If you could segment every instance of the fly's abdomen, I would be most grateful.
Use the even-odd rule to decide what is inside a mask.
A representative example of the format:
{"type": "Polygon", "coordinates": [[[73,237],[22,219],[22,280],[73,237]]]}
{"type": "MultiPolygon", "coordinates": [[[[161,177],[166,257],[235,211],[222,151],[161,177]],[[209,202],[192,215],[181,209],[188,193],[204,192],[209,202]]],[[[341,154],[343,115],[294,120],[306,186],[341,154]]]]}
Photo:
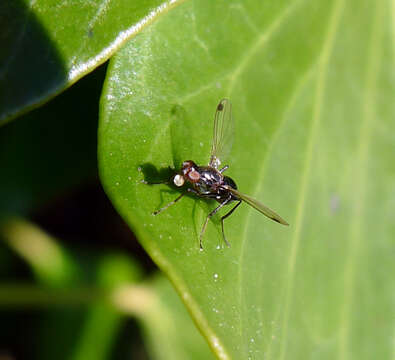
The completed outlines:
{"type": "Polygon", "coordinates": [[[236,190],[237,190],[237,186],[235,182],[230,177],[224,176],[223,180],[223,184],[226,185],[227,185],[236,190]]]}

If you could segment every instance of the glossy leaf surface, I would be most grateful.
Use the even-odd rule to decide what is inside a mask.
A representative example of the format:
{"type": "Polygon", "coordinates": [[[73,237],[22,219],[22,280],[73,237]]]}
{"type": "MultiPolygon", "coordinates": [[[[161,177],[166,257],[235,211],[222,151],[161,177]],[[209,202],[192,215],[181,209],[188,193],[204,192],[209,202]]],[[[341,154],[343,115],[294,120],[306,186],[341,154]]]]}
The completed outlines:
{"type": "Polygon", "coordinates": [[[216,355],[223,359],[335,359],[390,359],[393,355],[394,312],[393,308],[394,238],[393,216],[395,208],[393,151],[394,147],[394,44],[390,2],[328,1],[251,1],[190,1],[172,10],[129,43],[111,62],[102,101],[99,137],[99,164],[103,183],[115,206],[138,235],[143,246],[172,281],[216,355]],[[156,217],[150,213],[178,196],[179,191],[165,185],[149,186],[141,183],[142,179],[154,181],[166,177],[168,166],[179,166],[181,161],[191,159],[200,164],[208,164],[214,113],[218,102],[223,96],[232,99],[236,136],[227,172],[236,182],[241,191],[254,197],[280,214],[291,226],[283,227],[244,204],[224,224],[232,248],[222,248],[219,218],[209,223],[204,242],[204,251],[199,251],[198,236],[206,215],[215,205],[189,196],[156,217]]]}

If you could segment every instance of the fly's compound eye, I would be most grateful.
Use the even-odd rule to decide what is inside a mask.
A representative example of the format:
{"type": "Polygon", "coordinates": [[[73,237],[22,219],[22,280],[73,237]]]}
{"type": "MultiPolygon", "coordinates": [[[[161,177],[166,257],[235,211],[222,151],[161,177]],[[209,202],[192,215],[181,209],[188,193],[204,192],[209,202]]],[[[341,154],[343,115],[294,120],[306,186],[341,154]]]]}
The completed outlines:
{"type": "Polygon", "coordinates": [[[176,186],[180,187],[184,185],[185,181],[184,177],[182,175],[176,174],[173,180],[173,181],[176,186]]]}
{"type": "Polygon", "coordinates": [[[188,176],[189,181],[190,181],[194,183],[198,182],[200,178],[200,175],[198,171],[194,170],[193,170],[189,172],[187,176],[188,176]]]}

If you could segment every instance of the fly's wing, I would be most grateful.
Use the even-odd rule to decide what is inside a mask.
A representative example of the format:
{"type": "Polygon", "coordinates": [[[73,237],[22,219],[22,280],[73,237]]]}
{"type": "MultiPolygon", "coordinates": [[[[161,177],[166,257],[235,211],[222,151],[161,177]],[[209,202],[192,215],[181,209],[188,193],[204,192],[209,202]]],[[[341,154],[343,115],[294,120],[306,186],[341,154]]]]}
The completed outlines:
{"type": "Polygon", "coordinates": [[[232,115],[231,102],[227,99],[222,99],[217,106],[214,122],[213,142],[212,143],[211,153],[209,165],[217,169],[220,166],[221,162],[229,153],[233,143],[234,129],[234,124],[232,115]]]}
{"type": "Polygon", "coordinates": [[[236,190],[232,188],[227,186],[226,189],[228,190],[234,195],[244,201],[257,210],[269,218],[281,224],[285,225],[289,225],[287,222],[272,210],[258,201],[254,199],[247,195],[243,194],[236,190]]]}

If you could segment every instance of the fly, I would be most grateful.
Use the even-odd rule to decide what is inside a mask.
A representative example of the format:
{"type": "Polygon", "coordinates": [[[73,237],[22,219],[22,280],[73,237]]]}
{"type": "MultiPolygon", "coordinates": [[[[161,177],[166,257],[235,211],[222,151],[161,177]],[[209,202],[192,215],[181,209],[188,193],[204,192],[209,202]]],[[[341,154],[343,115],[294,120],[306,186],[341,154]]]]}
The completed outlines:
{"type": "MultiPolygon", "coordinates": [[[[203,248],[202,241],[209,219],[228,204],[236,202],[231,210],[221,217],[221,224],[223,239],[227,246],[231,247],[225,236],[224,227],[224,220],[232,214],[240,204],[244,201],[251,206],[269,218],[283,225],[289,225],[285,220],[269,208],[253,198],[238,191],[236,183],[229,177],[222,174],[230,167],[227,165],[221,167],[221,161],[229,152],[232,144],[233,134],[233,120],[230,101],[227,99],[222,99],[217,106],[214,121],[213,141],[212,144],[209,164],[206,166],[199,166],[191,160],[184,161],[179,172],[170,179],[177,187],[181,187],[185,184],[189,185],[187,191],[201,198],[214,199],[220,204],[208,214],[204,223],[199,238],[201,251],[203,248]]],[[[186,194],[182,193],[177,198],[160,209],[155,211],[152,215],[157,215],[176,203],[186,194]]]]}

